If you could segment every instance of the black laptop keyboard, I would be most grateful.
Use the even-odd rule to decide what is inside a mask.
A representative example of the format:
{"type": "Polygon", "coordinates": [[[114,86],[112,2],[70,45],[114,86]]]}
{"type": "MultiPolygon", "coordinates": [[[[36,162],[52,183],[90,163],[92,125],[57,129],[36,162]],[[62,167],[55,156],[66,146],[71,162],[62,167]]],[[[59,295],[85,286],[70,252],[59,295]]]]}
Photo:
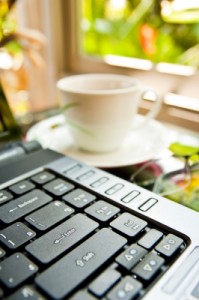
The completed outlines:
{"type": "MultiPolygon", "coordinates": [[[[113,203],[109,202],[103,195],[96,194],[87,188],[83,188],[71,180],[69,181],[48,171],[40,173],[0,191],[0,217],[1,221],[0,244],[0,279],[1,283],[0,292],[0,298],[12,300],[35,299],[62,299],[85,300],[99,299],[116,300],[141,299],[147,292],[168,269],[184,250],[186,246],[185,240],[163,227],[159,227],[113,203]]],[[[100,180],[106,180],[105,176],[100,180]]],[[[118,189],[117,185],[112,189],[118,189]]]]}

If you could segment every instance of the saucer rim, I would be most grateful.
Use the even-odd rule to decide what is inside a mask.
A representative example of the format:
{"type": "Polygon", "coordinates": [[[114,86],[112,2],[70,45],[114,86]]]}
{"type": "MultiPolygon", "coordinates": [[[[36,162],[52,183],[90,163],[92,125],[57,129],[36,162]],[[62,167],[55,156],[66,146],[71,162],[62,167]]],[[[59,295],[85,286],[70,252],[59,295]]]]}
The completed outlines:
{"type": "MultiPolygon", "coordinates": [[[[76,147],[72,141],[69,130],[66,130],[65,134],[68,134],[69,141],[66,148],[62,149],[56,149],[48,145],[47,147],[53,150],[69,156],[82,162],[95,167],[107,169],[115,168],[120,167],[126,167],[132,165],[134,165],[145,162],[149,160],[157,157],[162,151],[166,150],[168,145],[169,145],[168,140],[169,134],[171,131],[166,128],[163,124],[156,120],[152,118],[147,125],[155,128],[160,131],[159,135],[162,136],[164,131],[166,137],[163,145],[160,146],[159,142],[159,150],[153,155],[148,153],[146,157],[143,159],[140,158],[135,160],[133,156],[119,162],[117,159],[117,163],[113,161],[109,161],[111,154],[118,154],[118,159],[122,154],[122,147],[119,152],[118,150],[106,153],[93,153],[81,150],[76,147]],[[99,160],[100,156],[102,158],[101,163],[99,160]],[[99,159],[94,163],[95,158],[99,159]]],[[[46,127],[46,130],[49,130],[46,124],[54,124],[52,123],[57,122],[62,125],[65,120],[63,113],[58,115],[54,116],[41,121],[34,125],[27,131],[26,138],[27,141],[30,141],[34,139],[38,140],[44,148],[46,148],[44,144],[41,140],[34,138],[36,131],[41,131],[41,126],[46,127]]],[[[137,114],[136,119],[137,123],[145,117],[143,115],[137,114]]],[[[68,129],[68,125],[65,124],[62,128],[68,129]]],[[[144,127],[138,130],[141,131],[146,129],[144,127]]],[[[128,136],[132,135],[131,131],[128,136]]],[[[122,146],[126,145],[123,142],[122,146]]],[[[170,138],[170,143],[172,141],[170,138]]],[[[58,130],[59,126],[56,130],[58,130]]]]}

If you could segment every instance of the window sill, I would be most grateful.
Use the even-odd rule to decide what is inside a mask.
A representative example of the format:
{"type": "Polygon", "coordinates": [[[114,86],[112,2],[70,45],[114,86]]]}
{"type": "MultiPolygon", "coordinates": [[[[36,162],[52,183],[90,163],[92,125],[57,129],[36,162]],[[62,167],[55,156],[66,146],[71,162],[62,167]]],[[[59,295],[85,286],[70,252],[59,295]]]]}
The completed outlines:
{"type": "MultiPolygon", "coordinates": [[[[192,98],[188,98],[188,96],[186,100],[190,103],[192,99],[193,100],[194,104],[191,110],[191,105],[188,109],[183,103],[183,101],[178,101],[181,97],[177,95],[173,95],[172,99],[172,94],[168,94],[164,97],[161,109],[157,117],[157,120],[172,125],[177,126],[180,128],[188,129],[194,132],[198,132],[199,125],[199,121],[198,117],[199,109],[198,107],[199,103],[199,99],[192,98]],[[170,101],[167,100],[170,99],[170,101]]],[[[146,114],[153,104],[153,100],[151,99],[144,99],[141,105],[139,112],[140,113],[144,115],[146,114]]]]}

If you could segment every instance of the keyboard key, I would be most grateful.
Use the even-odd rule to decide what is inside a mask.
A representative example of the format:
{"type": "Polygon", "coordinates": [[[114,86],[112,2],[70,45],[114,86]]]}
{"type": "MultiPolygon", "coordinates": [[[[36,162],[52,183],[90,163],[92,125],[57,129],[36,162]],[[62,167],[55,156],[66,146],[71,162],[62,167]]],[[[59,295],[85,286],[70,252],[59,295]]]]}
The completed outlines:
{"type": "Polygon", "coordinates": [[[97,188],[106,183],[109,179],[108,177],[104,176],[99,179],[90,184],[91,187],[96,188],[97,188]]]}
{"type": "Polygon", "coordinates": [[[85,210],[86,213],[92,216],[96,219],[102,222],[105,222],[109,220],[121,210],[117,207],[104,201],[100,200],[101,201],[98,201],[92,205],[90,206],[86,209],[85,210]]]}
{"type": "Polygon", "coordinates": [[[56,196],[60,196],[65,194],[74,188],[74,185],[73,185],[66,181],[61,179],[56,179],[52,181],[43,186],[43,188],[52,194],[56,196]]]}
{"type": "Polygon", "coordinates": [[[107,295],[107,299],[110,300],[133,300],[137,296],[140,291],[142,287],[142,285],[140,282],[129,276],[127,276],[120,282],[119,282],[117,286],[107,295]]]}
{"type": "Polygon", "coordinates": [[[3,289],[2,289],[0,285],[0,299],[3,299],[4,293],[3,289]]]}
{"type": "Polygon", "coordinates": [[[151,280],[152,278],[157,272],[163,264],[164,263],[164,259],[156,254],[152,253],[149,253],[138,265],[137,264],[133,270],[132,269],[133,274],[137,275],[138,276],[144,280],[147,281],[151,280]]]}
{"type": "Polygon", "coordinates": [[[30,244],[26,246],[26,250],[42,263],[48,263],[70,248],[93,231],[98,227],[98,223],[81,214],[78,214],[73,217],[52,230],[30,244]]]}
{"type": "Polygon", "coordinates": [[[71,167],[68,167],[70,168],[64,171],[63,172],[63,173],[68,175],[73,173],[77,172],[82,169],[83,166],[80,164],[76,164],[71,167]]]}
{"type": "Polygon", "coordinates": [[[52,200],[53,199],[42,191],[38,190],[34,190],[20,197],[15,200],[9,202],[2,206],[0,212],[0,218],[3,222],[8,224],[14,221],[19,219],[19,218],[24,216],[36,209],[46,204],[52,200]]]}
{"type": "Polygon", "coordinates": [[[51,203],[27,216],[25,219],[28,222],[36,228],[42,231],[44,231],[48,229],[60,221],[66,218],[71,215],[74,211],[75,210],[71,208],[63,203],[59,201],[55,201],[51,203]]]}
{"type": "Polygon", "coordinates": [[[116,262],[118,263],[128,270],[131,270],[140,260],[142,258],[148,253],[145,249],[136,244],[134,244],[129,247],[116,258],[116,262]]]}
{"type": "Polygon", "coordinates": [[[136,190],[134,190],[127,195],[120,200],[125,203],[129,203],[133,200],[138,196],[140,195],[140,192],[136,190]]]}
{"type": "Polygon", "coordinates": [[[121,276],[121,275],[117,270],[111,269],[107,269],[99,276],[89,285],[89,291],[95,295],[96,296],[101,298],[101,297],[105,295],[105,293],[109,290],[120,280],[121,276]]]}
{"type": "Polygon", "coordinates": [[[3,260],[0,264],[0,279],[6,287],[11,288],[17,287],[17,286],[21,284],[30,277],[37,272],[38,268],[34,263],[27,258],[21,253],[17,253],[3,260]]]}
{"type": "Polygon", "coordinates": [[[82,189],[75,189],[74,191],[70,192],[63,197],[62,199],[68,203],[73,205],[74,206],[78,208],[80,208],[84,207],[97,198],[93,195],[91,193],[87,192],[82,189]]]}
{"type": "Polygon", "coordinates": [[[30,286],[24,286],[10,296],[11,297],[6,298],[6,300],[46,300],[46,298],[45,298],[32,287],[30,286]]]}
{"type": "Polygon", "coordinates": [[[102,229],[68,254],[36,278],[36,282],[38,286],[42,289],[51,297],[55,299],[60,299],[67,296],[71,292],[80,284],[85,280],[95,271],[102,266],[106,262],[123,247],[127,243],[126,239],[120,236],[109,229],[102,229]]]}
{"type": "Polygon", "coordinates": [[[37,234],[29,228],[27,226],[20,222],[18,222],[6,228],[0,232],[0,241],[9,248],[11,249],[15,249],[24,244],[31,239],[37,234]]]}
{"type": "Polygon", "coordinates": [[[12,194],[4,190],[1,190],[0,193],[0,204],[3,203],[4,203],[12,199],[13,198],[12,194]]]}
{"type": "Polygon", "coordinates": [[[153,198],[151,198],[149,199],[140,206],[138,207],[141,211],[145,212],[152,208],[154,205],[158,203],[158,200],[153,198]]]}
{"type": "Polygon", "coordinates": [[[87,172],[83,174],[78,177],[77,176],[77,180],[82,181],[86,180],[91,177],[95,174],[95,171],[94,170],[91,170],[87,171],[87,172]]]}
{"type": "Polygon", "coordinates": [[[124,186],[125,185],[119,183],[115,185],[106,191],[104,192],[108,195],[113,195],[114,194],[123,188],[124,186]]]}
{"type": "Polygon", "coordinates": [[[46,171],[42,172],[32,177],[31,180],[36,183],[40,185],[42,185],[50,181],[55,178],[55,175],[52,174],[46,171]]]}
{"type": "Polygon", "coordinates": [[[71,298],[69,299],[72,300],[97,300],[97,298],[96,298],[90,294],[86,291],[80,291],[71,298]]]}
{"type": "Polygon", "coordinates": [[[161,237],[162,239],[163,233],[155,229],[152,229],[144,235],[138,242],[139,245],[149,250],[160,240],[161,237]]]}
{"type": "Polygon", "coordinates": [[[10,187],[9,189],[16,194],[19,195],[23,194],[33,189],[34,187],[35,189],[35,185],[29,181],[27,180],[23,180],[25,181],[22,181],[10,187]]]}
{"type": "Polygon", "coordinates": [[[2,247],[0,247],[0,258],[4,257],[6,253],[2,247]]]}
{"type": "Polygon", "coordinates": [[[172,234],[168,234],[155,248],[156,250],[162,254],[167,257],[171,257],[179,248],[182,245],[183,241],[184,240],[172,234]]]}
{"type": "Polygon", "coordinates": [[[127,236],[132,237],[134,237],[140,232],[147,226],[147,222],[129,213],[124,213],[109,224],[116,229],[123,233],[127,236]]]}

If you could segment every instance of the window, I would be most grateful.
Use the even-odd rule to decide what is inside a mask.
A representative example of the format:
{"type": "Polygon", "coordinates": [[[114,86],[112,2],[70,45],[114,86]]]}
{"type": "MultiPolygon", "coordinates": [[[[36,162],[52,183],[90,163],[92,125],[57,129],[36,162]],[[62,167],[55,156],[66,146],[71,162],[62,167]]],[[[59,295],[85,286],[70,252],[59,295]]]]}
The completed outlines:
{"type": "MultiPolygon", "coordinates": [[[[106,18],[96,18],[95,22],[97,26],[92,34],[94,36],[92,49],[92,37],[90,29],[88,12],[89,6],[92,2],[97,8],[106,9],[108,5],[109,13],[114,8],[113,4],[123,4],[123,9],[127,9],[129,18],[134,10],[140,5],[150,6],[147,17],[143,21],[150,20],[150,26],[143,27],[142,38],[148,30],[152,37],[157,39],[157,33],[154,28],[156,24],[153,18],[159,18],[157,22],[160,22],[160,15],[156,14],[157,7],[161,9],[160,5],[163,1],[148,0],[79,0],[37,0],[33,1],[29,0],[20,0],[21,7],[20,14],[20,23],[31,28],[35,28],[44,33],[47,38],[47,45],[43,52],[43,56],[46,61],[46,69],[43,74],[39,74],[36,70],[33,73],[33,82],[40,82],[40,89],[31,89],[32,109],[39,110],[58,105],[56,87],[56,80],[61,77],[73,73],[102,72],[120,73],[134,76],[142,81],[148,87],[156,90],[163,100],[163,106],[158,118],[163,121],[169,122],[197,131],[198,127],[199,96],[198,91],[199,74],[198,71],[198,25],[195,20],[198,20],[198,8],[194,11],[188,10],[194,20],[192,24],[186,24],[187,28],[196,28],[193,39],[190,34],[186,34],[186,49],[181,47],[179,57],[191,48],[196,49],[196,61],[195,65],[187,65],[185,68],[179,65],[180,60],[174,61],[176,56],[168,55],[163,56],[164,60],[167,64],[162,63],[162,56],[151,58],[151,54],[146,52],[154,51],[152,45],[147,45],[145,40],[142,41],[144,46],[144,51],[139,51],[139,45],[130,54],[129,52],[132,47],[128,46],[113,47],[117,42],[116,38],[110,38],[110,34],[104,33],[104,28],[111,28],[108,24],[106,18]],[[109,46],[100,40],[104,35],[109,46]],[[40,96],[32,97],[35,92],[40,93],[40,96]],[[98,45],[100,42],[100,47],[96,48],[96,38],[98,45]],[[113,51],[110,50],[111,46],[113,51]]],[[[151,104],[152,99],[146,98],[139,112],[144,114],[151,104]]],[[[171,31],[174,27],[180,29],[181,25],[172,25],[173,20],[167,21],[166,25],[171,31]]],[[[177,2],[185,3],[197,3],[198,1],[175,0],[177,2]]],[[[175,44],[175,49],[179,49],[171,35],[169,41],[175,44]]],[[[124,15],[122,20],[118,19],[114,22],[122,21],[125,25],[126,15],[124,15]]],[[[175,12],[171,11],[170,18],[176,17],[175,12]]],[[[172,3],[174,0],[164,0],[164,2],[172,3]]],[[[159,40],[156,46],[160,47],[159,40]]],[[[120,41],[121,45],[125,41],[120,41]]]]}
{"type": "MultiPolygon", "coordinates": [[[[112,0],[94,1],[82,0],[81,12],[82,16],[80,21],[81,29],[83,36],[81,43],[83,52],[88,55],[104,57],[108,55],[112,55],[137,58],[148,60],[147,62],[137,60],[137,68],[141,67],[150,69],[154,63],[172,63],[190,66],[199,69],[199,61],[197,52],[199,41],[199,1],[182,1],[176,0],[172,1],[164,0],[159,1],[151,0],[131,1],[133,0],[112,0]],[[174,13],[174,8],[178,12],[182,11],[181,14],[174,13]],[[187,13],[186,11],[185,3],[187,7],[187,13]]],[[[189,68],[185,68],[184,72],[194,72],[189,68]]],[[[183,72],[183,68],[181,67],[178,73],[183,72]]],[[[132,61],[136,66],[136,60],[132,61]]],[[[176,65],[174,70],[177,71],[176,65]]],[[[131,60],[127,60],[130,64],[131,60]]]]}
{"type": "MultiPolygon", "coordinates": [[[[148,60],[144,60],[138,61],[132,58],[122,56],[104,55],[89,55],[89,51],[86,42],[86,30],[90,26],[85,21],[85,9],[84,4],[94,3],[96,5],[101,4],[110,4],[111,0],[103,1],[86,1],[82,0],[72,1],[60,1],[60,6],[63,23],[64,34],[62,40],[61,38],[64,55],[63,63],[61,71],[61,75],[66,74],[69,72],[75,73],[98,72],[108,72],[128,74],[134,76],[144,82],[146,86],[156,90],[163,99],[163,107],[158,119],[197,131],[199,125],[198,122],[199,103],[198,90],[199,74],[195,67],[188,66],[184,68],[178,64],[155,64],[148,60]]],[[[141,110],[141,114],[145,112],[151,104],[150,99],[146,99],[143,103],[141,110]]],[[[131,1],[131,3],[147,3],[152,2],[156,3],[159,1],[131,1]]],[[[198,50],[198,40],[196,40],[194,45],[198,50]]],[[[193,13],[198,15],[198,7],[193,13]]],[[[198,32],[195,37],[198,39],[198,32]]],[[[198,55],[195,56],[198,60],[198,55]]],[[[197,30],[199,25],[197,23],[197,30]]],[[[116,1],[121,3],[122,1],[116,1]]],[[[180,1],[185,3],[186,1],[180,1]]]]}

